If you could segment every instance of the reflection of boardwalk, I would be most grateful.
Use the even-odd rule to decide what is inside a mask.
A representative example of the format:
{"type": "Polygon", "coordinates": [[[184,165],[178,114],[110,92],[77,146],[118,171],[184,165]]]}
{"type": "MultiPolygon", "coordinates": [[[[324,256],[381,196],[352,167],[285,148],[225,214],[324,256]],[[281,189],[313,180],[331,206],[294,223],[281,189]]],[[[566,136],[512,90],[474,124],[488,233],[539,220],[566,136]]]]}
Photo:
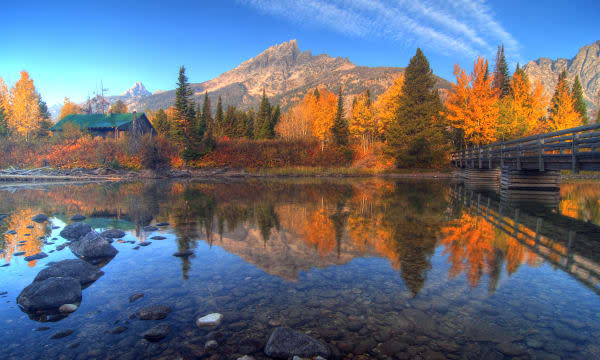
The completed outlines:
{"type": "Polygon", "coordinates": [[[546,212],[542,215],[536,214],[536,210],[523,207],[514,207],[496,199],[492,196],[459,187],[452,192],[453,197],[469,209],[508,235],[514,238],[521,244],[550,263],[571,275],[600,294],[600,226],[578,220],[553,212],[546,212]]]}

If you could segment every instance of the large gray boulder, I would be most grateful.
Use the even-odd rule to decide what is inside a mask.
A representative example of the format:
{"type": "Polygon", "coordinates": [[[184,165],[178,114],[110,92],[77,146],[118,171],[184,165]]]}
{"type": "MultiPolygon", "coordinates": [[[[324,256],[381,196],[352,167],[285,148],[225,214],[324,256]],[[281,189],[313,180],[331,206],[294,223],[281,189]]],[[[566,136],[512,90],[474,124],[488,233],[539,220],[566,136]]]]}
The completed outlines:
{"type": "Polygon", "coordinates": [[[123,231],[118,229],[109,229],[111,230],[106,230],[99,234],[102,236],[106,238],[113,239],[122,238],[127,234],[123,231]]]}
{"type": "Polygon", "coordinates": [[[286,359],[292,358],[293,356],[306,357],[312,357],[321,356],[327,358],[329,358],[331,354],[329,347],[323,343],[303,333],[287,327],[278,327],[273,332],[269,338],[264,351],[267,356],[275,358],[286,359]]]}
{"type": "Polygon", "coordinates": [[[69,246],[71,250],[76,256],[94,264],[101,263],[105,259],[114,257],[118,252],[109,242],[108,240],[93,230],[78,241],[73,242],[69,246]]]}
{"type": "Polygon", "coordinates": [[[31,220],[38,223],[42,223],[48,220],[48,217],[44,214],[38,214],[31,218],[31,220]]]}
{"type": "Polygon", "coordinates": [[[69,277],[77,279],[82,286],[89,284],[101,277],[104,273],[96,267],[80,259],[69,259],[58,262],[50,263],[47,268],[41,270],[35,278],[33,282],[37,282],[45,280],[49,278],[58,277],[69,277]]]}
{"type": "Polygon", "coordinates": [[[91,225],[85,223],[77,222],[68,225],[60,232],[60,236],[68,240],[72,241],[76,241],[92,231],[91,225]]]}
{"type": "Polygon", "coordinates": [[[17,303],[27,311],[48,310],[58,309],[62,304],[71,304],[80,302],[82,297],[82,290],[79,280],[69,277],[53,277],[42,281],[34,282],[25,288],[20,294],[17,299],[17,303]]]}

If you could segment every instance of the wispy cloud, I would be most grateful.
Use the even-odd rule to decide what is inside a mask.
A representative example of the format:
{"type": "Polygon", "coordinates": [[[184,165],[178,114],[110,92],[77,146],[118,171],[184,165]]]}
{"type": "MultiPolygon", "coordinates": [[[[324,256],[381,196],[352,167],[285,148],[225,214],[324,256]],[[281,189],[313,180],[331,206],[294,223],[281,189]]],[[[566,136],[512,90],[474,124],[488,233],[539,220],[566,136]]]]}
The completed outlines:
{"type": "Polygon", "coordinates": [[[446,3],[429,0],[248,0],[237,0],[242,4],[255,8],[264,13],[283,18],[299,24],[324,27],[349,36],[364,38],[383,38],[406,44],[421,46],[443,54],[473,57],[477,55],[493,56],[497,44],[504,43],[509,58],[518,59],[520,45],[514,37],[502,27],[484,0],[457,0],[446,3]]]}

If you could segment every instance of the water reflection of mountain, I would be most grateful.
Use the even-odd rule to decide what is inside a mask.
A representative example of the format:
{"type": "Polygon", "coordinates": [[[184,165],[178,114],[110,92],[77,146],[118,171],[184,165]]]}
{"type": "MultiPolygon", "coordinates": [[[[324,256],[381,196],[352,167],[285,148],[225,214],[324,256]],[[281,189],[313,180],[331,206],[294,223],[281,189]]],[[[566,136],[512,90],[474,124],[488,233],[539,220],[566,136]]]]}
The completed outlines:
{"type": "MultiPolygon", "coordinates": [[[[508,227],[516,223],[509,217],[519,210],[518,233],[505,231],[483,215],[494,212],[498,204],[492,203],[485,214],[473,208],[473,201],[465,203],[465,192],[460,194],[448,183],[436,181],[390,181],[371,179],[331,181],[304,180],[284,181],[251,181],[235,183],[157,182],[55,187],[48,190],[24,190],[7,194],[0,205],[0,213],[15,214],[15,218],[27,219],[31,216],[17,215],[26,209],[66,217],[78,213],[88,216],[88,221],[100,220],[108,227],[135,229],[138,237],[144,238],[143,226],[157,222],[170,222],[179,251],[193,250],[200,240],[220,247],[269,273],[287,280],[295,280],[300,272],[312,269],[344,264],[361,257],[382,257],[387,259],[414,295],[424,286],[431,266],[430,260],[437,246],[442,246],[450,266],[450,277],[465,274],[472,286],[478,286],[482,278],[487,277],[490,291],[494,291],[503,272],[514,273],[521,265],[537,266],[546,261],[575,273],[593,272],[600,259],[592,255],[598,253],[593,246],[580,242],[580,238],[591,238],[596,230],[589,224],[577,231],[576,253],[568,253],[568,238],[573,222],[561,222],[559,213],[546,215],[542,223],[544,231],[536,231],[536,216],[541,217],[539,209],[530,214],[524,210],[506,208],[501,217],[508,227]],[[577,262],[560,263],[568,255],[577,262]],[[535,238],[538,233],[538,244],[527,242],[535,238]],[[540,244],[546,247],[547,254],[540,250],[540,244]]],[[[560,212],[598,223],[600,193],[590,195],[590,187],[573,186],[561,192],[560,212]]],[[[180,258],[183,278],[194,264],[194,258],[180,258]]]]}

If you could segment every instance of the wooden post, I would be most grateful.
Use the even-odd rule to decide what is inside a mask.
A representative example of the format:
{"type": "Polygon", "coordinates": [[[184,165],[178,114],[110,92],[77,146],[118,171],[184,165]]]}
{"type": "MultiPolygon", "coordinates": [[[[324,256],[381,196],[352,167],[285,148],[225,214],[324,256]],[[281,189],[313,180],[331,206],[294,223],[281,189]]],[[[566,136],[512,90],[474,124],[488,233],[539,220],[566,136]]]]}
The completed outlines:
{"type": "Polygon", "coordinates": [[[489,145],[487,149],[488,155],[488,169],[492,169],[492,163],[491,148],[489,145]]]}
{"type": "Polygon", "coordinates": [[[504,150],[505,146],[506,145],[502,144],[501,145],[500,162],[501,168],[504,167],[504,150]]]}
{"type": "Polygon", "coordinates": [[[544,167],[543,150],[544,139],[540,136],[542,135],[538,135],[538,165],[539,171],[545,171],[544,167]]]}
{"type": "Polygon", "coordinates": [[[483,150],[479,145],[478,150],[478,163],[480,170],[482,167],[482,162],[483,150]]]}
{"type": "Polygon", "coordinates": [[[517,156],[517,170],[522,170],[521,163],[521,144],[519,141],[518,145],[517,156]]]}
{"type": "Polygon", "coordinates": [[[571,162],[572,172],[575,174],[579,173],[579,170],[577,164],[577,159],[578,147],[577,142],[579,137],[579,133],[574,133],[572,137],[572,157],[571,162]]]}

